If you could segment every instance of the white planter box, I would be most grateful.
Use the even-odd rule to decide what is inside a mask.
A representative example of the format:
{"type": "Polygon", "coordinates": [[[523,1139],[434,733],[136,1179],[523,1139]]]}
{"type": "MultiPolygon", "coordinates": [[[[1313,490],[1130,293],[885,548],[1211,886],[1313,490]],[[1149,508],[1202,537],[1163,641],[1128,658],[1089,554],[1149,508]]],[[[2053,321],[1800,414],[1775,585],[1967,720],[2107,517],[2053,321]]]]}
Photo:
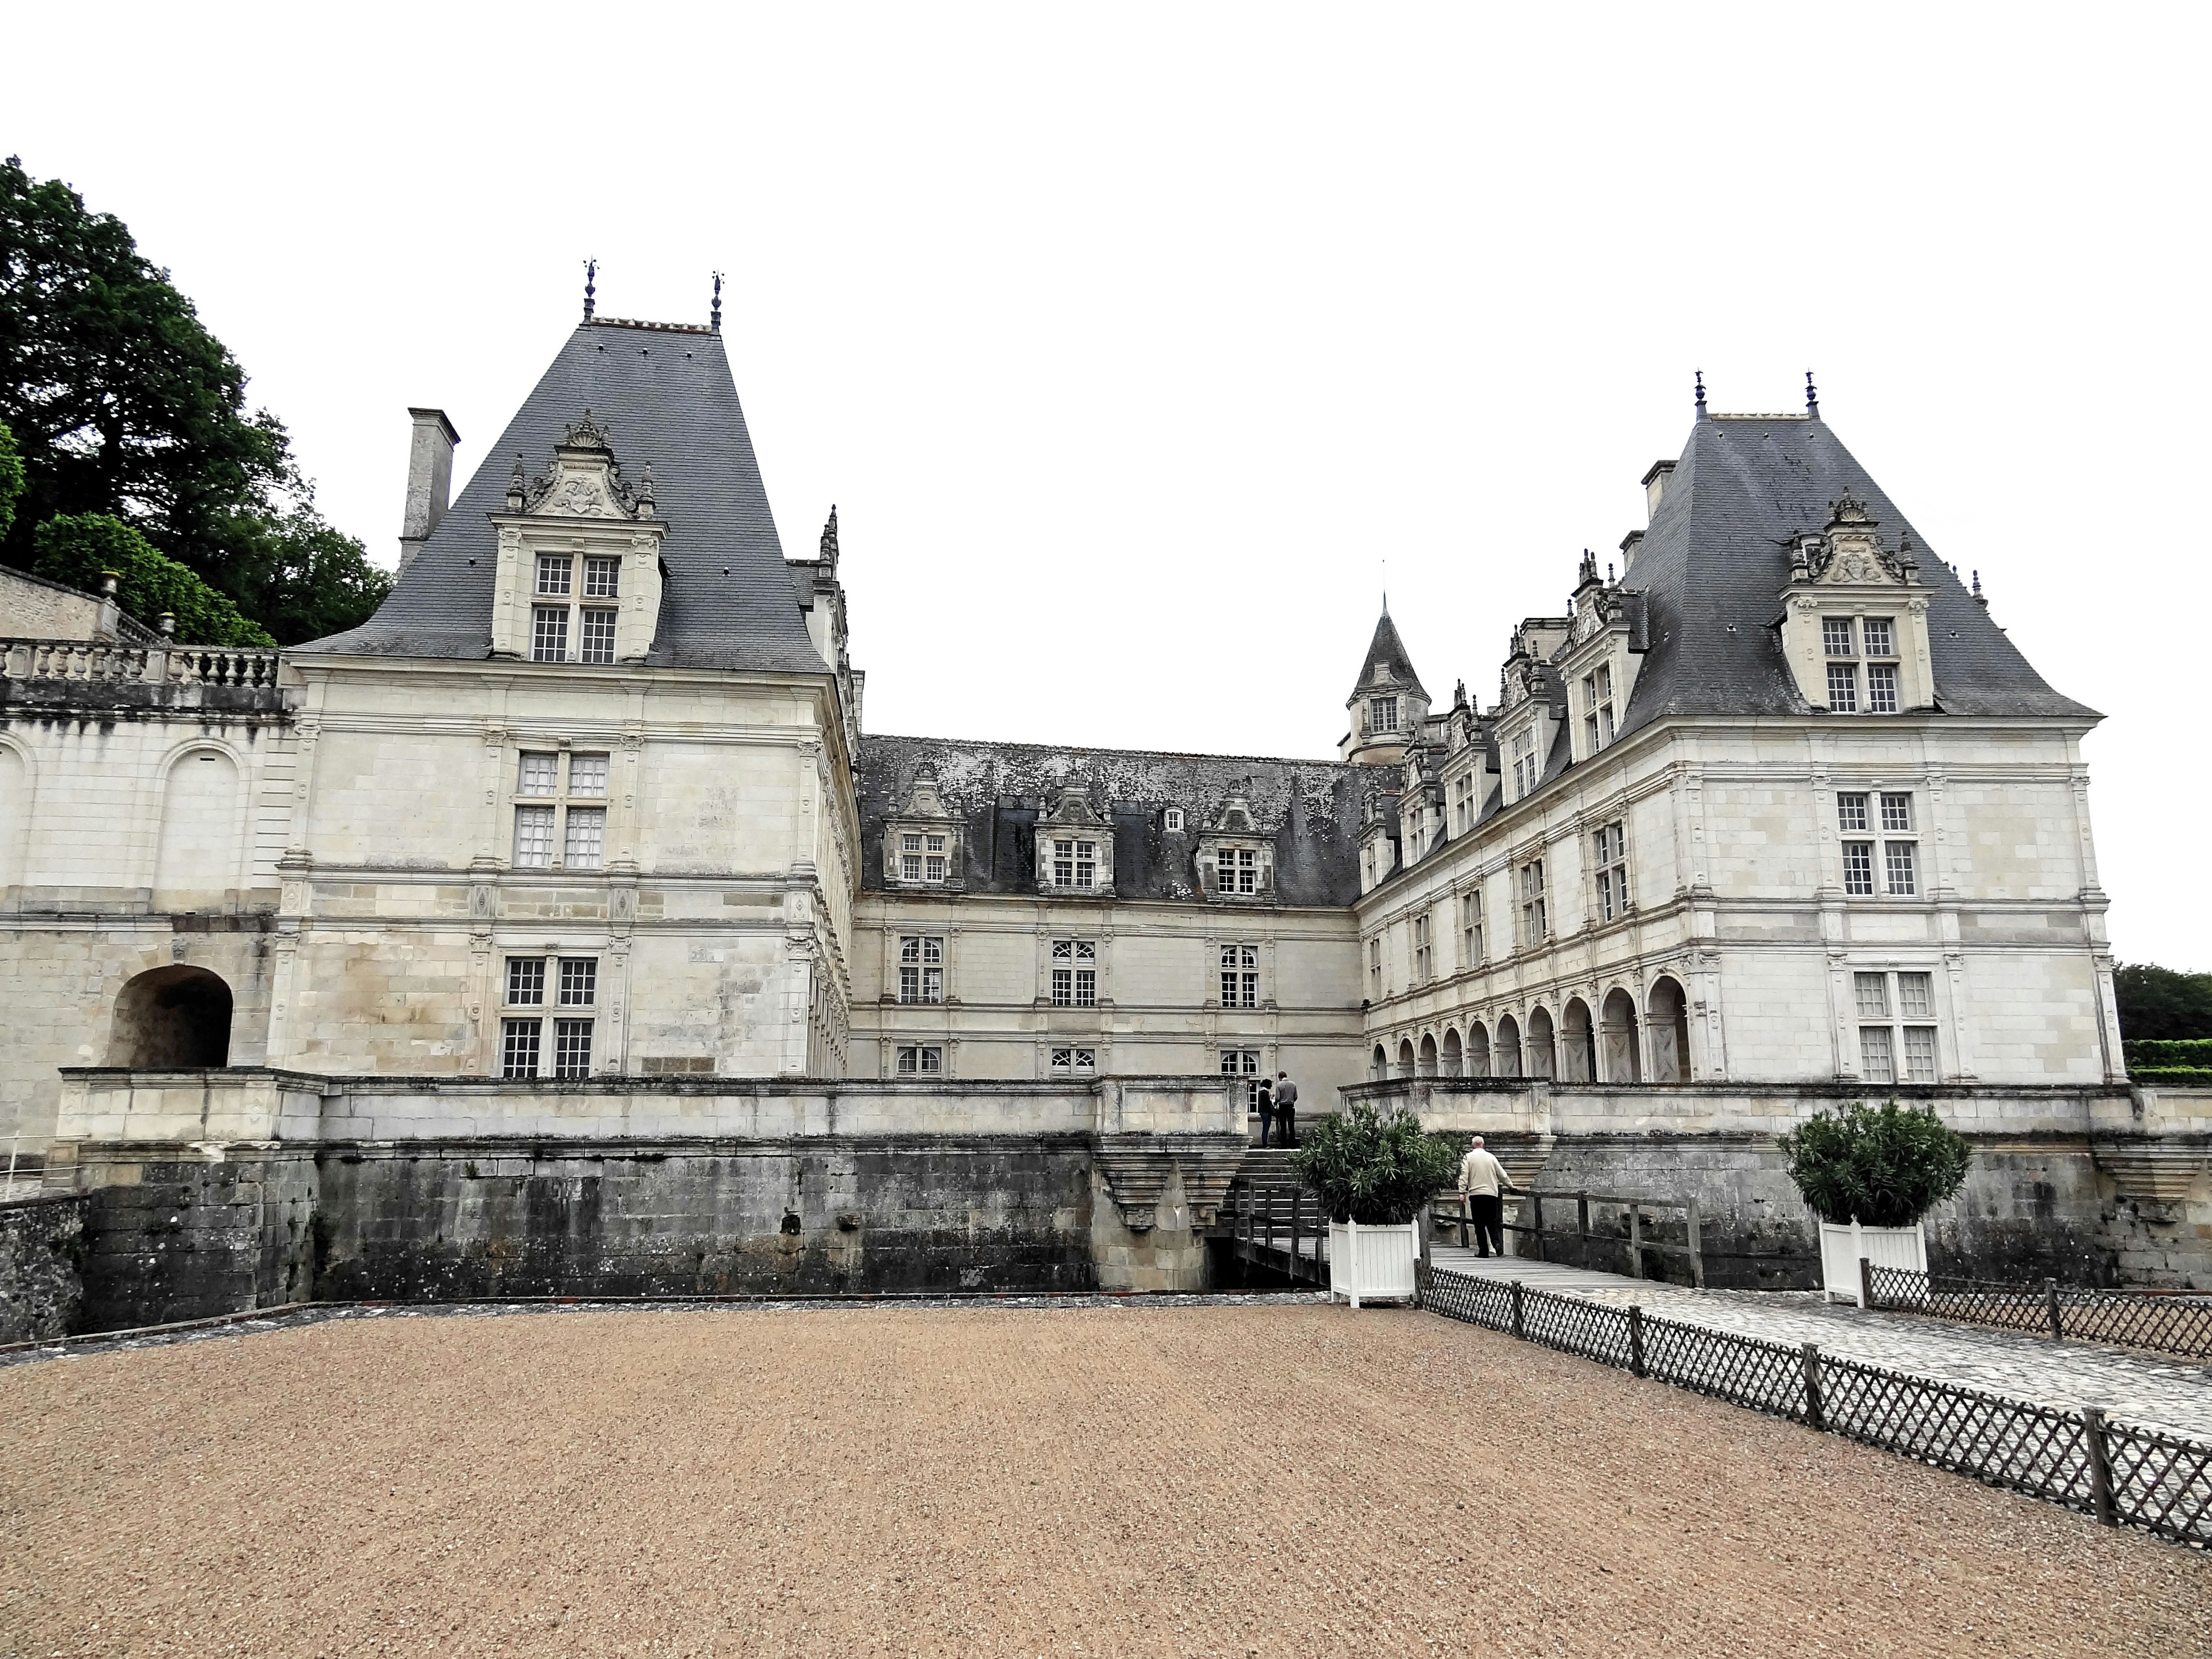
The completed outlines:
{"type": "Polygon", "coordinates": [[[1858,1261],[1864,1256],[1873,1266],[1927,1273],[1924,1224],[1902,1228],[1862,1227],[1858,1223],[1834,1224],[1823,1221],[1819,1224],[1825,1298],[1861,1304],[1862,1285],[1858,1261]]]}
{"type": "Polygon", "coordinates": [[[1329,1237],[1330,1290],[1333,1297],[1342,1296],[1356,1308],[1364,1300],[1412,1301],[1415,1295],[1415,1266],[1419,1254],[1419,1224],[1376,1225],[1331,1222],[1329,1237]]]}

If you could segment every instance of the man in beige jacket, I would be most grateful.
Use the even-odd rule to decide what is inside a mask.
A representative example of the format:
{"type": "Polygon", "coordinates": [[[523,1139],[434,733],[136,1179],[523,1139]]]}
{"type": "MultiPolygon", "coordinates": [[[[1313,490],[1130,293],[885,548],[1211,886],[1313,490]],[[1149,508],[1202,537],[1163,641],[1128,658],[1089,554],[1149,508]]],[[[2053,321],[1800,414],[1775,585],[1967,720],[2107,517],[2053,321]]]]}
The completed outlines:
{"type": "Polygon", "coordinates": [[[1479,1255],[1486,1258],[1493,1253],[1504,1256],[1502,1197],[1507,1192],[1517,1191],[1498,1159],[1486,1150],[1483,1137],[1476,1134],[1460,1167],[1458,1188],[1468,1211],[1479,1255]]]}

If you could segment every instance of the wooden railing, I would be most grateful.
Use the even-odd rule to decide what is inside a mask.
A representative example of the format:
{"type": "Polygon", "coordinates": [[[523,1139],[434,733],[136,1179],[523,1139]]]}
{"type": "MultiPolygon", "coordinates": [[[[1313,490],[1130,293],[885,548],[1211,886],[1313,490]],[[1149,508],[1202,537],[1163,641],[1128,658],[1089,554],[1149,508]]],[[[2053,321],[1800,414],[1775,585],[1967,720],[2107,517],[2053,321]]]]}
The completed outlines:
{"type": "Polygon", "coordinates": [[[1287,1182],[1255,1182],[1240,1178],[1231,1190],[1232,1236],[1237,1258],[1301,1279],[1327,1280],[1329,1218],[1318,1197],[1301,1184],[1287,1182]]]}
{"type": "MultiPolygon", "coordinates": [[[[1533,1260],[1548,1261],[1551,1243],[1572,1237],[1586,1250],[1590,1240],[1626,1248],[1631,1277],[1644,1278],[1646,1252],[1686,1258],[1692,1284],[1703,1289],[1706,1279],[1697,1201],[1575,1191],[1523,1189],[1512,1196],[1529,1205],[1528,1221],[1505,1221],[1503,1231],[1533,1240],[1533,1260]],[[1656,1223],[1661,1212],[1680,1212],[1686,1220],[1686,1244],[1645,1236],[1644,1222],[1647,1211],[1656,1223]],[[1626,1233],[1591,1229],[1591,1206],[1624,1207],[1627,1212],[1626,1233]],[[1573,1231],[1545,1227],[1545,1204],[1548,1199],[1556,1206],[1571,1201],[1575,1206],[1576,1224],[1573,1231]]],[[[1458,1229],[1462,1248],[1469,1246],[1471,1221],[1459,1194],[1450,1193],[1433,1200],[1431,1212],[1440,1224],[1458,1229]]]]}

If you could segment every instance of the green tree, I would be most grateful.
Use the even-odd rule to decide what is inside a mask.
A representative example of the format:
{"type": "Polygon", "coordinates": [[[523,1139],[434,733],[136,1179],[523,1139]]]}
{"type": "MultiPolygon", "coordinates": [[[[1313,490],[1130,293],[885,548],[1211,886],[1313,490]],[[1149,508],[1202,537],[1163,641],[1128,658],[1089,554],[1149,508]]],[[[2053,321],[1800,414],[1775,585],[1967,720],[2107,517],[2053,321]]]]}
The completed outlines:
{"type": "Polygon", "coordinates": [[[34,574],[87,590],[98,591],[105,572],[118,576],[118,600],[124,609],[151,626],[164,612],[175,616],[177,638],[180,643],[266,647],[276,643],[264,629],[242,615],[230,599],[182,565],[161,552],[131,526],[108,514],[82,514],[50,517],[34,532],[34,574]]]}
{"type": "Polygon", "coordinates": [[[27,478],[12,526],[0,531],[0,561],[31,566],[38,529],[51,518],[100,514],[128,524],[161,552],[227,595],[287,644],[364,621],[390,586],[357,541],[334,530],[314,511],[311,486],[299,475],[283,426],[269,412],[247,407],[246,374],[162,270],[144,259],[121,220],[91,210],[63,182],[35,182],[13,157],[0,164],[0,421],[12,428],[27,478]]]}
{"type": "Polygon", "coordinates": [[[2114,981],[2118,1018],[2124,1038],[2131,1041],[2212,1038],[2212,974],[2191,974],[2150,964],[2124,964],[2115,969],[2114,981]]]}
{"type": "Polygon", "coordinates": [[[5,539],[14,519],[16,503],[26,488],[26,473],[11,432],[4,422],[0,422],[0,540],[5,539]]]}
{"type": "Polygon", "coordinates": [[[1893,1100],[1877,1109],[1863,1101],[1850,1103],[1838,1114],[1820,1113],[1780,1139],[1790,1176],[1808,1206],[1824,1220],[1842,1224],[1856,1218],[1863,1226],[1897,1227],[1913,1225],[1931,1206],[1954,1195],[1963,1183],[1971,1156],[1971,1147],[1929,1108],[1907,1108],[1893,1100]]]}

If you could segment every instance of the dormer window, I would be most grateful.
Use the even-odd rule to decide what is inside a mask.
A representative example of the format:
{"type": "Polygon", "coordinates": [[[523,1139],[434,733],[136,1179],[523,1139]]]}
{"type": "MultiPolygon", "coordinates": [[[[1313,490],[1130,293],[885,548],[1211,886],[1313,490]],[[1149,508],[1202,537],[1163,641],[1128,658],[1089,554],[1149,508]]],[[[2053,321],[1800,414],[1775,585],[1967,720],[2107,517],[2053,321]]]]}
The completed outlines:
{"type": "Polygon", "coordinates": [[[1825,654],[1831,658],[1849,658],[1856,655],[1854,647],[1852,619],[1846,617],[1829,617],[1823,620],[1823,638],[1825,654]]]}
{"type": "Polygon", "coordinates": [[[1538,781],[1538,762],[1534,753],[1535,738],[1533,729],[1524,729],[1514,738],[1512,744],[1512,763],[1516,801],[1532,793],[1538,781]]]}
{"type": "Polygon", "coordinates": [[[947,873],[947,837],[943,834],[905,833],[902,835],[900,877],[902,881],[942,883],[947,873]]]}
{"type": "Polygon", "coordinates": [[[1218,863],[1219,890],[1225,894],[1251,895],[1257,890],[1257,860],[1255,852],[1249,848],[1222,848],[1219,854],[1218,863]]]}
{"type": "Polygon", "coordinates": [[[1858,713],[1858,671],[1856,664],[1830,662],[1826,668],[1828,708],[1834,713],[1858,713]]]}
{"type": "Polygon", "coordinates": [[[570,592],[573,561],[568,556],[540,555],[537,559],[537,593],[540,595],[565,596],[570,592]]]}
{"type": "Polygon", "coordinates": [[[1073,838],[1054,838],[1052,844],[1052,880],[1054,886],[1088,890],[1097,884],[1097,842],[1089,840],[1073,838]]]}
{"type": "Polygon", "coordinates": [[[1370,732],[1376,733],[1395,732],[1399,728],[1399,700],[1394,696],[1378,696],[1369,699],[1370,732]]]}
{"type": "Polygon", "coordinates": [[[1464,836],[1473,829],[1476,807],[1475,795],[1477,774],[1470,772],[1452,783],[1452,822],[1454,835],[1464,836]]]}
{"type": "Polygon", "coordinates": [[[1614,731],[1614,707],[1613,674],[1610,664],[1603,664],[1583,678],[1586,753],[1593,755],[1612,741],[1614,731]]]}
{"type": "Polygon", "coordinates": [[[620,560],[613,557],[587,556],[584,561],[585,569],[584,596],[587,598],[618,598],[620,560]]]}
{"type": "Polygon", "coordinates": [[[1181,807],[1167,807],[1163,813],[1163,830],[1169,833],[1180,833],[1184,829],[1184,814],[1181,807]]]}

